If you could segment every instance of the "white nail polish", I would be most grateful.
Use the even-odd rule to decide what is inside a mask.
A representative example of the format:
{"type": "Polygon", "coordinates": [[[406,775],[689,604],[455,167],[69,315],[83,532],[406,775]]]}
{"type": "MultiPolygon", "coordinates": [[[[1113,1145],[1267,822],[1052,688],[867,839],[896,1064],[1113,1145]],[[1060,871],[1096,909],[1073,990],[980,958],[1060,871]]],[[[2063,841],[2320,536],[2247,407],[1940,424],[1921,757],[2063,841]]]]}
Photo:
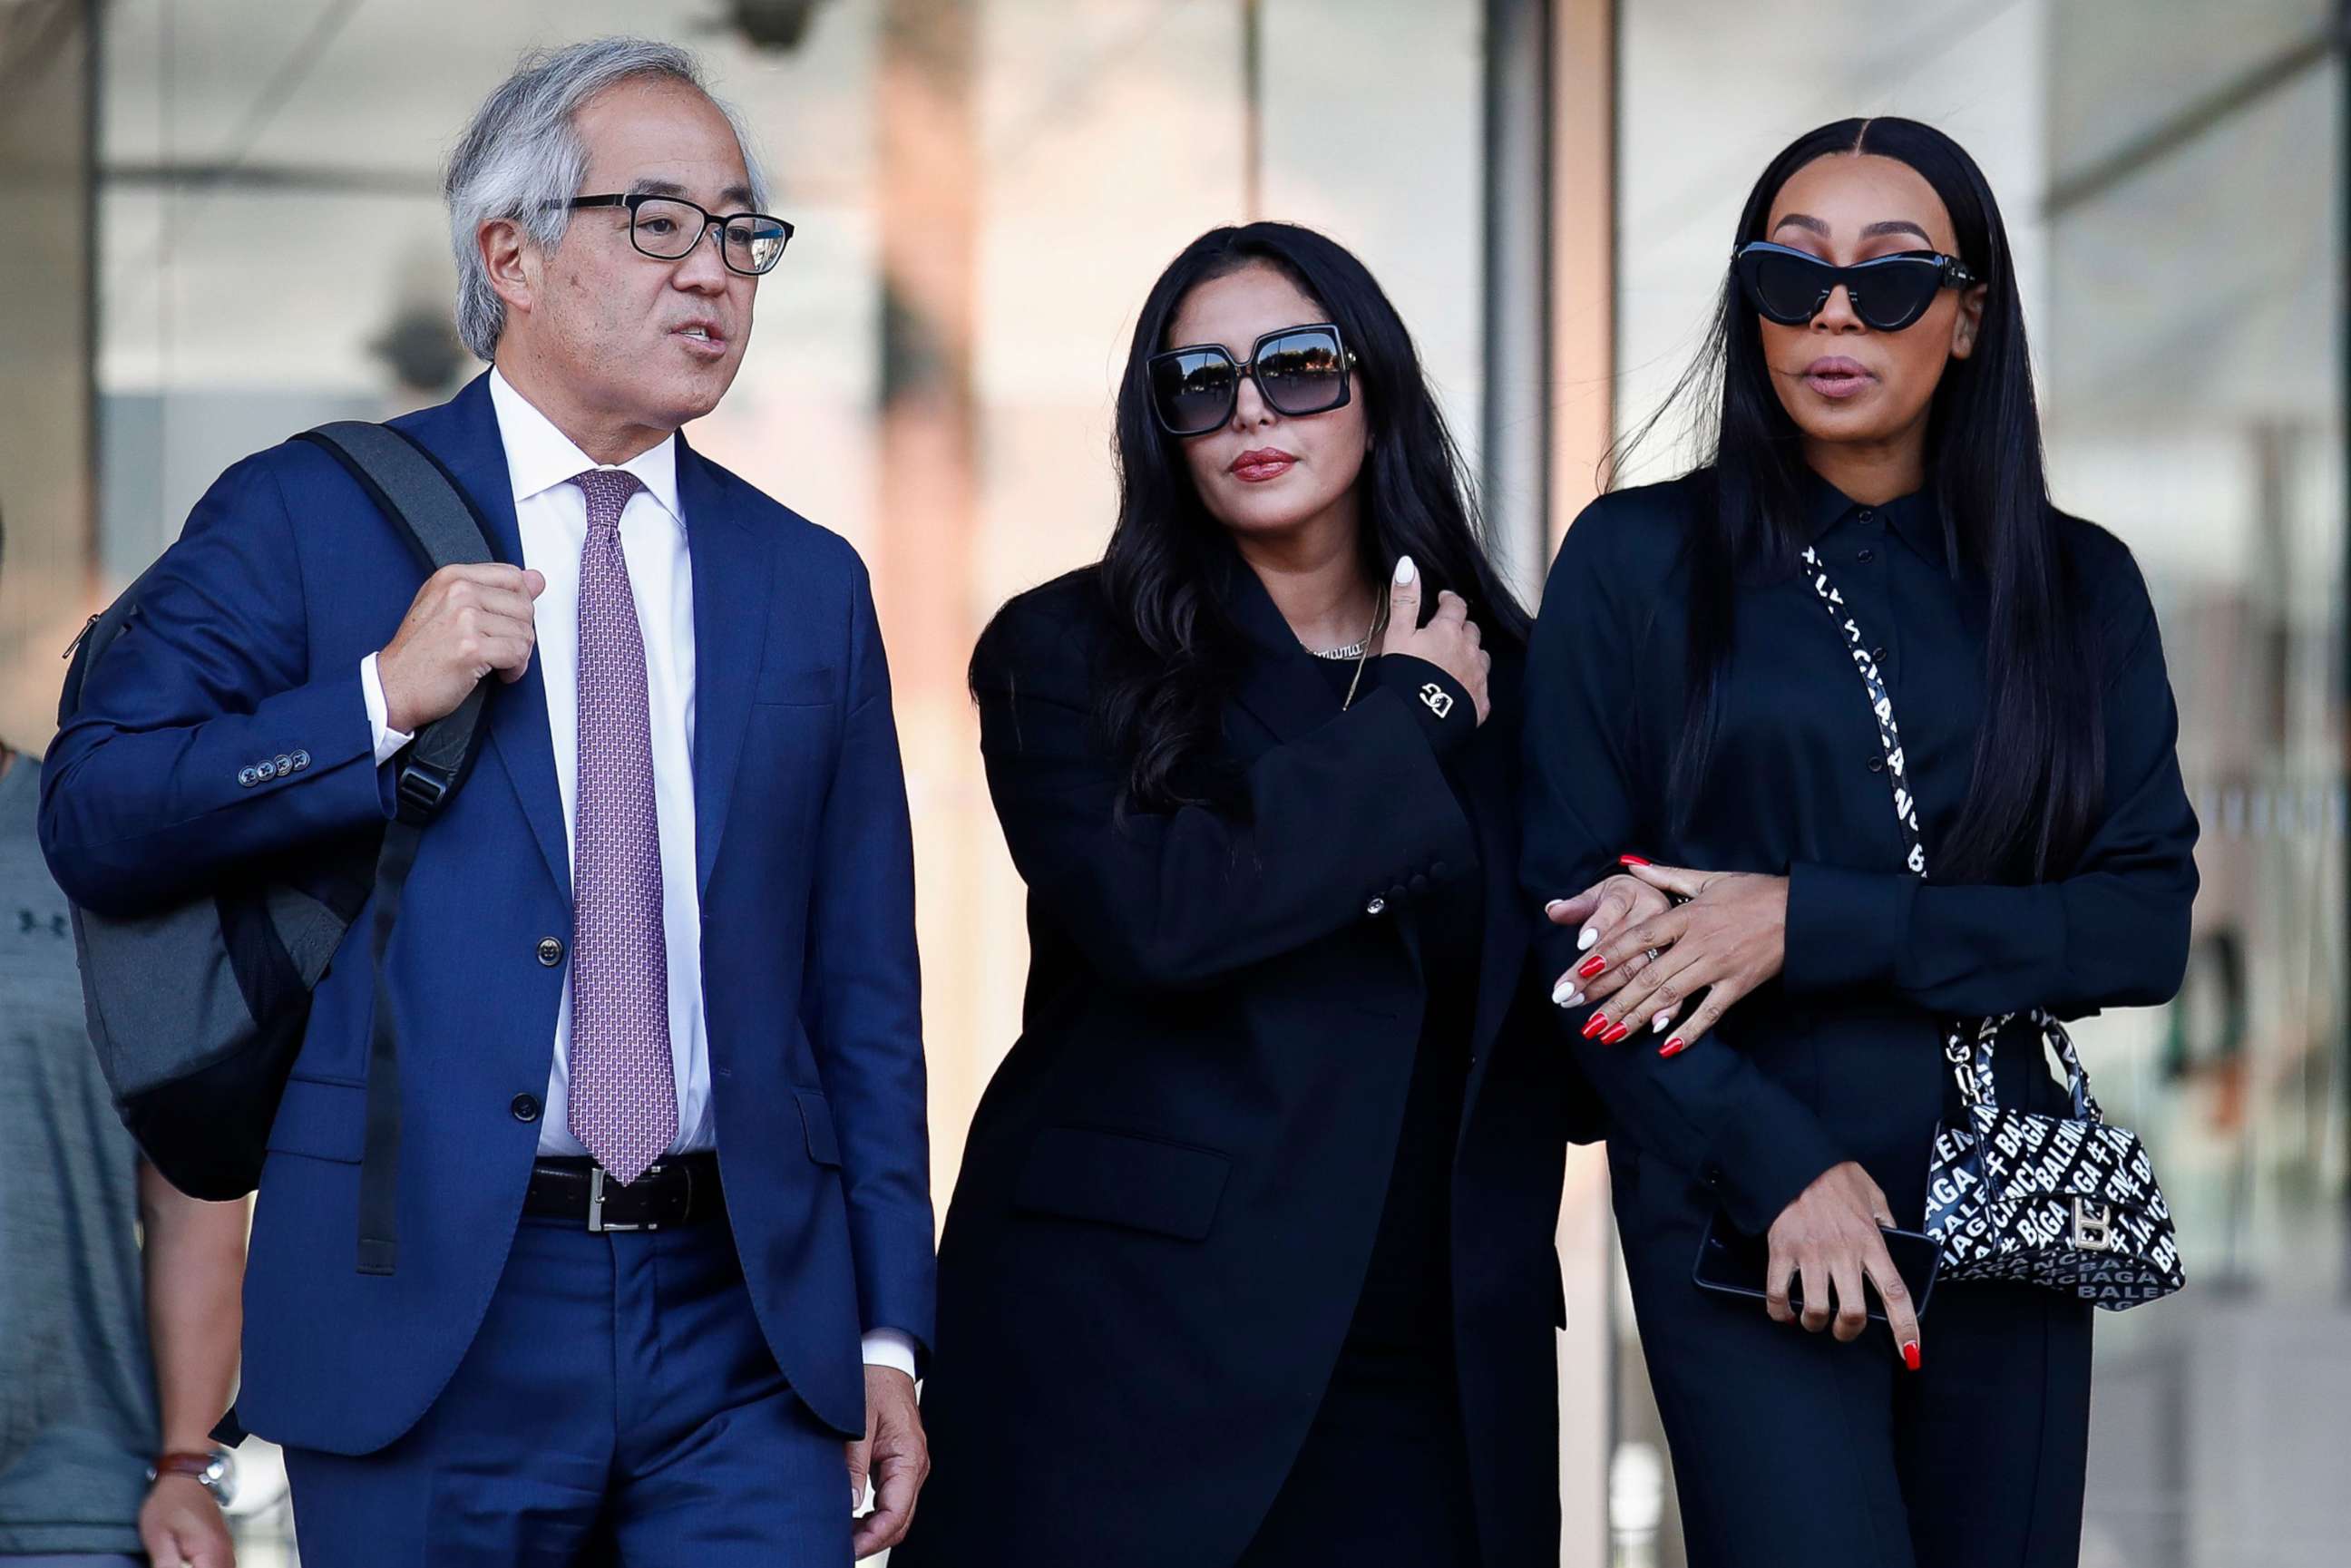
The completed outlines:
{"type": "Polygon", "coordinates": [[[1578,952],[1586,951],[1597,943],[1599,934],[1595,928],[1588,925],[1581,931],[1578,939],[1578,952]]]}
{"type": "Polygon", "coordinates": [[[1573,991],[1564,1005],[1570,1007],[1581,1006],[1586,999],[1586,994],[1579,988],[1573,991]]]}
{"type": "Polygon", "coordinates": [[[1553,913],[1565,904],[1567,901],[1563,899],[1554,899],[1547,903],[1545,906],[1545,912],[1547,915],[1553,913]]]}
{"type": "Polygon", "coordinates": [[[1563,978],[1555,986],[1551,994],[1551,998],[1555,1006],[1565,1007],[1573,1005],[1576,996],[1572,981],[1563,978]]]}
{"type": "Polygon", "coordinates": [[[1412,558],[1407,554],[1400,557],[1395,567],[1395,580],[1397,585],[1411,585],[1416,579],[1416,570],[1412,558]]]}
{"type": "Polygon", "coordinates": [[[1672,1013],[1668,1010],[1661,1010],[1654,1015],[1652,1024],[1653,1033],[1663,1033],[1668,1027],[1672,1019],[1672,1013]]]}

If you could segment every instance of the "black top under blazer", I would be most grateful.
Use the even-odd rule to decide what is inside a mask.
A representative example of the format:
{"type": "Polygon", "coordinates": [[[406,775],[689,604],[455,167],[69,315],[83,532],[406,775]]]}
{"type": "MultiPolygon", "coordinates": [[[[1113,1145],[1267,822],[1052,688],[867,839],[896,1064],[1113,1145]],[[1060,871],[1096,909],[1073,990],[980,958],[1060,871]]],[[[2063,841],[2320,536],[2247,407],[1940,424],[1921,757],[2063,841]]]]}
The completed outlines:
{"type": "MultiPolygon", "coordinates": [[[[1929,1146],[1946,1103],[1945,1021],[2043,1007],[2062,1017],[2168,999],[2180,983],[2188,948],[2197,829],[2175,755],[2178,722],[2153,610],[2130,551],[2106,530],[2068,516],[2056,519],[2065,593],[2090,622],[2102,686],[2104,799],[2081,852],[2045,881],[2003,885],[1924,881],[1908,869],[1874,715],[1839,632],[1802,575],[1740,587],[1711,767],[1680,826],[1669,808],[1668,770],[1685,711],[1691,521],[1709,496],[1705,473],[1602,497],[1570,528],[1556,559],[1530,658],[1524,883],[1530,898],[1577,891],[1628,851],[1667,864],[1789,877],[1784,969],[1683,1055],[1661,1060],[1646,1031],[1611,1049],[1569,1035],[1580,1065],[1610,1105],[1612,1165],[1646,1155],[1759,1233],[1821,1172],[1845,1159],[1865,1166],[1907,1228],[1922,1223],[1929,1146]]],[[[1887,682],[1930,871],[1959,819],[1986,708],[1983,685],[1989,594],[1965,569],[1930,495],[1860,507],[1815,479],[1804,526],[1887,682]]],[[[1994,1074],[2003,1098],[2045,1113],[2063,1108],[2037,1044],[2021,1026],[2000,1041],[1994,1074]]],[[[1541,936],[1552,975],[1579,962],[1571,930],[1541,936]]],[[[1579,1008],[1560,1019],[1573,1032],[1588,1014],[1579,1008]]]]}
{"type": "Polygon", "coordinates": [[[1554,1328],[1562,1310],[1553,1233],[1571,1122],[1596,1130],[1596,1102],[1580,1101],[1527,956],[1539,918],[1516,886],[1519,662],[1507,648],[1494,656],[1492,716],[1450,756],[1412,698],[1430,665],[1375,659],[1350,711],[1236,555],[1221,597],[1251,651],[1222,727],[1240,802],[1113,819],[1126,768],[1099,740],[1092,681],[1113,631],[1096,569],[1073,573],[1012,601],[984,635],[973,664],[987,776],[1013,861],[1028,884],[1031,961],[1021,1034],[979,1103],[943,1237],[940,1328],[924,1406],[935,1460],[904,1563],[1209,1568],[1234,1561],[1267,1512],[1312,1420],[1362,1297],[1429,998],[1418,909],[1441,890],[1475,888],[1484,914],[1449,1213],[1453,1344],[1480,1537],[1490,1563],[1548,1561],[1558,1538],[1554,1328]]]}

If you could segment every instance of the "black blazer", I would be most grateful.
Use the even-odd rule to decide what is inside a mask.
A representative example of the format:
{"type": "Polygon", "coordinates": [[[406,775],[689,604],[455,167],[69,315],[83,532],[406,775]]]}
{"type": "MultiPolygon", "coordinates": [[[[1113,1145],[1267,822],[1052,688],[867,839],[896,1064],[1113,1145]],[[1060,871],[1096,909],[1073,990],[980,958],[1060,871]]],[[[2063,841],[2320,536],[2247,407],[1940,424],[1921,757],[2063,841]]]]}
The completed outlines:
{"type": "Polygon", "coordinates": [[[1482,1541],[1492,1563],[1547,1560],[1558,1532],[1553,1325],[1562,1320],[1554,1230],[1566,1140],[1578,1105],[1528,952],[1536,918],[1515,884],[1518,662],[1496,655],[1494,714],[1444,768],[1404,691],[1371,682],[1344,715],[1254,576],[1236,561],[1227,604],[1254,651],[1223,724],[1247,810],[1190,809],[1113,821],[1123,770],[1098,741],[1091,681],[1111,631],[1096,570],[1078,571],[1012,601],[982,638],[974,664],[988,779],[1013,859],[1028,884],[1031,964],[1022,1033],[979,1104],[944,1234],[937,1352],[924,1401],[935,1467],[900,1563],[1212,1567],[1236,1559],[1280,1489],[1326,1387],[1362,1287],[1395,1153],[1426,999],[1415,903],[1433,884],[1470,877],[1481,883],[1486,933],[1450,1204],[1457,1365],[1482,1541]]]}
{"type": "MultiPolygon", "coordinates": [[[[2046,1008],[2064,1017],[2166,1000],[2178,990],[2189,946],[2197,829],[2176,758],[2177,716],[2149,594],[2129,551],[2112,535],[2081,519],[2059,519],[2060,568],[2093,636],[2103,687],[2104,793],[2085,845],[2043,882],[1925,882],[1907,868],[1876,721],[1843,637],[1800,574],[1742,585],[1736,598],[1731,662],[1719,694],[1717,748],[1698,794],[1676,821],[1671,758],[1687,702],[1690,530],[1710,495],[1705,470],[1677,480],[1603,496],[1571,527],[1557,556],[1531,658],[1524,886],[1571,894],[1627,851],[1672,864],[1789,877],[1784,967],[1686,1054],[1663,1061],[1645,1036],[1608,1049],[1581,1040],[1585,1009],[1561,1015],[1561,1038],[1612,1107],[1611,1156],[1620,1216],[1634,1191],[1727,1213],[1759,1235],[1820,1173],[1846,1159],[1865,1166],[1906,1228],[1923,1222],[1929,1150],[1948,1101],[1942,1033],[1950,1019],[2046,1008]]],[[[1998,718],[1982,687],[1990,591],[1972,573],[1953,571],[1951,535],[1929,493],[1864,507],[1813,480],[1803,527],[1888,685],[1930,867],[1955,836],[1982,726],[1998,718]]],[[[2002,1101],[2042,1113],[2064,1106],[2035,1038],[2019,1029],[2001,1040],[1994,1071],[2002,1101]]],[[[1541,936],[1553,975],[1579,961],[1571,931],[1541,936]]]]}

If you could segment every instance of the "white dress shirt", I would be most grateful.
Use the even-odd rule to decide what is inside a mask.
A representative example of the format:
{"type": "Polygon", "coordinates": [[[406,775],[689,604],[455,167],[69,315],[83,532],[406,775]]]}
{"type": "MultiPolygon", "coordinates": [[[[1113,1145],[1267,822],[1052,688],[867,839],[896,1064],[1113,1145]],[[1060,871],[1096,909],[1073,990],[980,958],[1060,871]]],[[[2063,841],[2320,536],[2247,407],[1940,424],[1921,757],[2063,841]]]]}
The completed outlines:
{"type": "MultiPolygon", "coordinates": [[[[676,440],[674,436],[618,466],[641,481],[622,512],[620,533],[645,653],[653,771],[659,831],[672,1047],[679,1131],[670,1154],[715,1148],[709,1054],[699,965],[702,921],[698,893],[693,765],[695,674],[692,565],[676,478],[676,440]]],[[[588,529],[584,495],[569,479],[598,465],[493,369],[488,387],[507,460],[525,567],[540,571],[547,584],[535,607],[536,641],[566,835],[576,865],[580,562],[588,529]]],[[[538,1145],[541,1155],[585,1156],[568,1124],[568,1063],[573,999],[568,982],[560,998],[538,1145]]],[[[362,664],[362,686],[381,767],[413,737],[391,729],[374,654],[362,664]]],[[[912,1341],[898,1331],[882,1329],[865,1336],[865,1361],[914,1374],[912,1341]]]]}

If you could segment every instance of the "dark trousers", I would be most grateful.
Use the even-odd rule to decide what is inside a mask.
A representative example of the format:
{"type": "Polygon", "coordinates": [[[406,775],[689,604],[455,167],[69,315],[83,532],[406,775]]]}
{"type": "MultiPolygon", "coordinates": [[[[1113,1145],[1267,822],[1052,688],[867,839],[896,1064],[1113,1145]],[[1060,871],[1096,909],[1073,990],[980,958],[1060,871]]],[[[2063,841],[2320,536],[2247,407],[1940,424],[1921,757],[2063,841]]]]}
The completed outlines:
{"type": "Polygon", "coordinates": [[[2088,1434],[2092,1308],[2050,1291],[2023,1285],[1938,1285],[1921,1323],[1922,1371],[1903,1370],[1886,1329],[1875,1322],[1851,1344],[1770,1321],[1761,1303],[1699,1291],[1690,1274],[1708,1211],[1646,1155],[1633,1191],[1619,1188],[1616,1205],[1644,1353],[1672,1454],[1690,1568],[1778,1568],[1817,1562],[1883,1568],[2071,1568],[2078,1560],[2088,1434]]]}
{"type": "Polygon", "coordinates": [[[1411,1564],[1413,1568],[1472,1568],[1479,1560],[1458,1394],[1450,1368],[1442,1359],[1410,1351],[1381,1352],[1351,1346],[1343,1355],[1297,1460],[1237,1568],[1361,1568],[1369,1564],[1411,1564]]]}
{"type": "Polygon", "coordinates": [[[639,1568],[849,1568],[851,1510],[843,1446],[790,1392],[757,1324],[731,1238],[724,1222],[649,1233],[589,1234],[581,1227],[525,1218],[479,1333],[449,1385],[417,1427],[385,1450],[356,1458],[288,1448],[298,1545],[306,1563],[391,1568],[508,1568],[618,1563],[639,1568]]]}

